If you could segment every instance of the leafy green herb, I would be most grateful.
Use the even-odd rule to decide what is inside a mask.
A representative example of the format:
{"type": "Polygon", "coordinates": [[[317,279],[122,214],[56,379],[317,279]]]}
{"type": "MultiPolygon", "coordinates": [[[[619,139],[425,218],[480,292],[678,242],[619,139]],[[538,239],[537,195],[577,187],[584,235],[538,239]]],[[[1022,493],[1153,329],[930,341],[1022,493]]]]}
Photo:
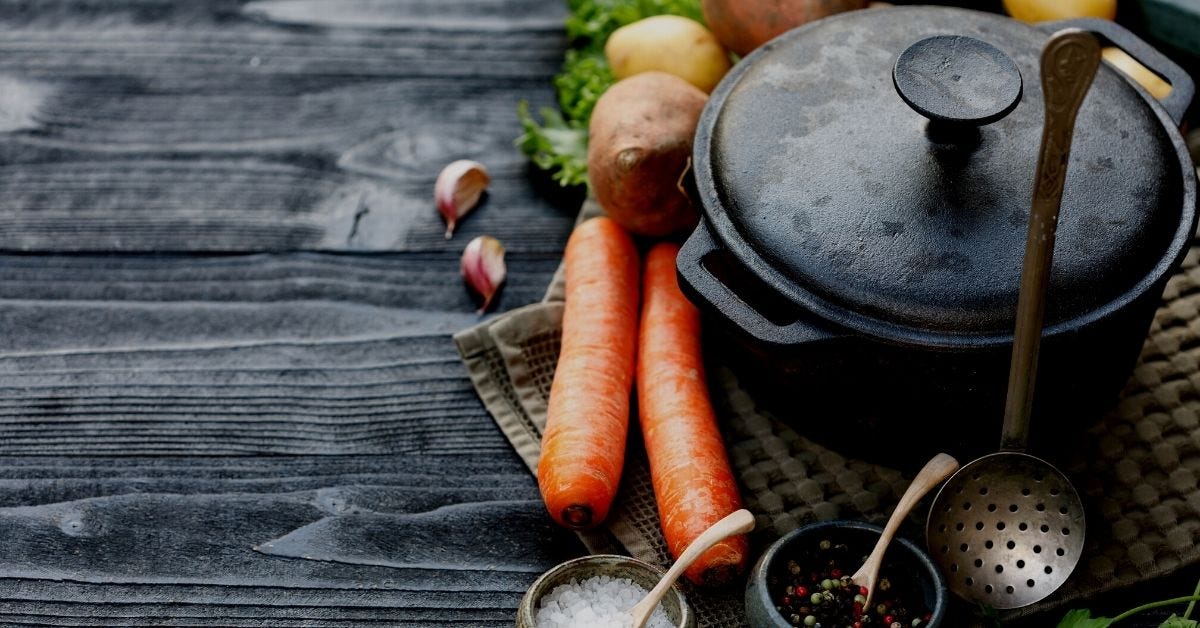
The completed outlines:
{"type": "Polygon", "coordinates": [[[515,143],[539,168],[553,172],[555,179],[565,186],[586,184],[587,125],[596,101],[616,81],[602,51],[607,39],[617,28],[653,15],[672,14],[685,16],[703,23],[699,0],[567,0],[570,13],[565,25],[571,47],[566,52],[562,70],[554,79],[561,113],[548,108],[542,109],[540,123],[530,112],[527,102],[518,103],[518,114],[524,131],[515,143]]]}
{"type": "MultiPolygon", "coordinates": [[[[1089,609],[1078,609],[1069,611],[1058,624],[1056,628],[1106,628],[1137,613],[1156,608],[1189,602],[1190,603],[1200,600],[1200,583],[1198,583],[1196,591],[1193,595],[1180,597],[1148,603],[1126,611],[1113,618],[1091,618],[1089,609]]],[[[1189,604],[1188,608],[1185,612],[1183,618],[1173,615],[1163,622],[1159,628],[1198,628],[1198,622],[1189,618],[1193,605],[1189,604]]]]}
{"type": "Polygon", "coordinates": [[[1090,614],[1090,610],[1084,609],[1070,610],[1059,623],[1056,628],[1107,628],[1112,624],[1113,620],[1109,618],[1092,618],[1090,614]]]}
{"type": "Polygon", "coordinates": [[[566,119],[584,124],[589,120],[596,101],[615,81],[609,65],[602,52],[569,49],[566,53],[563,71],[553,79],[557,91],[560,107],[566,119]]]}
{"type": "Polygon", "coordinates": [[[618,28],[647,17],[664,14],[680,15],[704,23],[701,9],[698,0],[567,0],[571,15],[566,21],[567,34],[573,45],[594,50],[602,50],[609,35],[618,28]]]}
{"type": "Polygon", "coordinates": [[[540,169],[553,172],[553,177],[564,186],[587,184],[587,129],[576,123],[567,122],[560,113],[551,108],[542,108],[541,115],[543,120],[540,124],[532,117],[527,101],[521,101],[518,105],[518,113],[524,132],[516,141],[517,145],[540,169]]]}
{"type": "Polygon", "coordinates": [[[997,609],[989,605],[981,604],[977,609],[977,615],[986,622],[987,625],[996,628],[1003,628],[997,609]]]}

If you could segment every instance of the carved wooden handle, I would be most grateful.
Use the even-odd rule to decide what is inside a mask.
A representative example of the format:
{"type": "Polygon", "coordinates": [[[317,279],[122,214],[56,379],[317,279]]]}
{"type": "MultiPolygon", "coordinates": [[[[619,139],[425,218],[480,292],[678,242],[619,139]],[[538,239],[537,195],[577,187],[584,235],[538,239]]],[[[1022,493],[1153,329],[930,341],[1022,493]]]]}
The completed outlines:
{"type": "Polygon", "coordinates": [[[1077,112],[1092,82],[1100,60],[1100,45],[1092,34],[1082,30],[1068,29],[1054,34],[1045,45],[1041,59],[1041,74],[1045,103],[1045,119],[1034,193],[1035,210],[1040,206],[1047,216],[1057,216],[1074,127],[1077,112]]]}
{"type": "Polygon", "coordinates": [[[1001,445],[1001,449],[1016,450],[1024,449],[1028,440],[1029,424],[1045,308],[1045,295],[1051,269],[1057,222],[1065,179],[1076,114],[1091,84],[1100,61],[1100,46],[1093,34],[1077,29],[1066,29],[1053,34],[1042,49],[1041,75],[1045,104],[1045,120],[1034,185],[1032,204],[1019,296],[1001,445]]]}

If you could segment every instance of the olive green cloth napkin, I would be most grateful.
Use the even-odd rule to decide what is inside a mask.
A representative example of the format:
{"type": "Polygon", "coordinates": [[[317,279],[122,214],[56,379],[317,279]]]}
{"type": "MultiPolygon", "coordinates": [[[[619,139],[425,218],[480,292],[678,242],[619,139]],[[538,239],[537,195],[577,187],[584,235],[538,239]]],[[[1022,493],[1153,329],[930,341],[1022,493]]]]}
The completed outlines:
{"type": "MultiPolygon", "coordinates": [[[[1090,507],[1085,557],[1063,589],[1024,613],[1042,610],[1156,577],[1200,560],[1200,357],[1200,249],[1192,248],[1178,274],[1171,279],[1135,371],[1117,407],[1088,431],[1084,447],[1071,454],[1066,469],[1090,507]]],[[[796,527],[812,521],[845,518],[883,523],[909,481],[898,471],[845,456],[809,440],[759,408],[726,367],[709,364],[710,385],[734,470],[740,480],[745,506],[756,514],[758,525],[750,540],[756,549],[796,527]]],[[[533,473],[536,469],[548,394],[558,352],[563,294],[561,268],[542,302],[503,314],[457,334],[454,339],[482,402],[533,473]]],[[[643,452],[639,451],[635,422],[619,501],[604,530],[580,536],[593,553],[620,550],[657,565],[669,565],[643,452]]],[[[689,589],[687,598],[697,609],[701,626],[726,627],[744,625],[740,590],[716,594],[689,589]]],[[[903,532],[923,546],[920,507],[903,532]]],[[[601,212],[592,201],[584,203],[581,220],[601,212]]]]}

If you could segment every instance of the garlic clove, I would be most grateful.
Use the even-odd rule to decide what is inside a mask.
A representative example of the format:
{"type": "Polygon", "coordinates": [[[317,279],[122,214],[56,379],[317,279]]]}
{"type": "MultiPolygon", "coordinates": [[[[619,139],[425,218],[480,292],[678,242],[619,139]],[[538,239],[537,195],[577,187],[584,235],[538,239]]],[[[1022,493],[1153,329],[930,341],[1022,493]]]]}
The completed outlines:
{"type": "Polygon", "coordinates": [[[485,167],[480,163],[470,160],[457,160],[444,167],[435,182],[435,200],[439,211],[447,221],[446,240],[451,238],[458,220],[472,210],[478,203],[482,194],[490,183],[490,177],[485,167]]]}
{"type": "Polygon", "coordinates": [[[479,315],[488,309],[493,297],[506,279],[506,268],[504,260],[505,250],[499,240],[490,236],[480,236],[472,239],[463,252],[461,263],[461,273],[468,286],[483,298],[483,303],[477,311],[479,315]]]}

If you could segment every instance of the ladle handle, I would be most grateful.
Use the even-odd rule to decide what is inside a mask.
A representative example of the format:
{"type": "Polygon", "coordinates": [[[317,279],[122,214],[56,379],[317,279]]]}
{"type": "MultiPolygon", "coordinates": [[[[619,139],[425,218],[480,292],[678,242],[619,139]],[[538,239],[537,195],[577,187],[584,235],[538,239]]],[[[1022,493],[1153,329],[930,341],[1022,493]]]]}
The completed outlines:
{"type": "Polygon", "coordinates": [[[1100,46],[1093,34],[1077,29],[1064,29],[1052,35],[1043,47],[1040,66],[1045,103],[1045,119],[1035,178],[1031,212],[1020,287],[1001,444],[1001,450],[1023,450],[1027,444],[1045,308],[1045,296],[1051,269],[1056,229],[1076,115],[1092,81],[1100,61],[1100,46]]]}

